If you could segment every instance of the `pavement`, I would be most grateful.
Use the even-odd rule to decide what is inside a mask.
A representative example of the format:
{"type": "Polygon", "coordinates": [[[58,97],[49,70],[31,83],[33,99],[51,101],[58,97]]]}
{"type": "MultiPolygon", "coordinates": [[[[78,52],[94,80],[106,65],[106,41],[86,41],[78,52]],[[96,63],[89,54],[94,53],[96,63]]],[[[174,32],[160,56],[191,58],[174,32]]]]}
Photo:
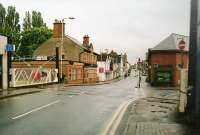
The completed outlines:
{"type": "Polygon", "coordinates": [[[36,93],[41,92],[42,89],[34,88],[23,88],[19,89],[15,89],[1,90],[0,93],[0,99],[10,98],[11,97],[23,95],[36,93]]]}
{"type": "Polygon", "coordinates": [[[168,88],[162,89],[164,88],[155,88],[150,86],[144,82],[143,81],[142,87],[138,90],[144,90],[146,94],[146,97],[140,99],[130,104],[120,124],[116,133],[116,135],[185,135],[186,133],[186,126],[176,121],[176,117],[178,110],[179,96],[179,92],[176,87],[175,89],[171,88],[167,89],[168,88]]]}
{"type": "Polygon", "coordinates": [[[44,90],[49,87],[58,87],[56,88],[60,87],[65,86],[63,87],[79,86],[91,86],[100,85],[109,84],[115,82],[116,82],[122,79],[123,78],[117,78],[112,80],[95,83],[81,84],[55,84],[45,85],[47,84],[43,85],[34,86],[30,87],[32,86],[25,88],[26,87],[22,88],[24,87],[18,88],[10,88],[7,90],[0,90],[0,99],[3,99],[17,96],[36,93],[43,91],[41,90],[44,90]]]}

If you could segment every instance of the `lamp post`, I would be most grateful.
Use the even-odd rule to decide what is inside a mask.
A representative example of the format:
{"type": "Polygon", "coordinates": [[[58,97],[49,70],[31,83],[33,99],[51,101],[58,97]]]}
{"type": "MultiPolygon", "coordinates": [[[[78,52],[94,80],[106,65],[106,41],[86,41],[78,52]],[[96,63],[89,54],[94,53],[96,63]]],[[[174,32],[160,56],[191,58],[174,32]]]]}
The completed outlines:
{"type": "Polygon", "coordinates": [[[141,61],[139,57],[138,59],[137,66],[139,67],[137,67],[139,71],[139,75],[138,78],[139,76],[138,81],[138,87],[136,88],[140,88],[141,80],[141,61]]]}
{"type": "Polygon", "coordinates": [[[61,68],[60,66],[61,71],[60,72],[60,77],[62,77],[58,79],[63,79],[62,66],[63,62],[62,64],[62,55],[63,57],[62,49],[64,41],[64,20],[68,19],[71,20],[76,19],[73,17],[66,17],[68,18],[63,18],[62,21],[62,34],[61,43],[60,50],[61,54],[60,52],[61,58],[60,56],[61,64],[61,68]]]}

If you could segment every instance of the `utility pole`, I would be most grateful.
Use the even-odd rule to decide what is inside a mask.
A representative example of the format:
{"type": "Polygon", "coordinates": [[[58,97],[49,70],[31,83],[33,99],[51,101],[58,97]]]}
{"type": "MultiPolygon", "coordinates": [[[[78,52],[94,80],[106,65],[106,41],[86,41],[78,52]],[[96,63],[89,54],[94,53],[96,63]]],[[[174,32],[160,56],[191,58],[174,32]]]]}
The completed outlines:
{"type": "Polygon", "coordinates": [[[138,86],[135,88],[140,88],[141,86],[141,61],[139,57],[138,59],[137,66],[138,72],[139,70],[138,81],[138,86]]]}
{"type": "MultiPolygon", "coordinates": [[[[11,79],[10,70],[12,67],[12,53],[13,49],[12,51],[7,51],[7,59],[8,57],[7,64],[7,73],[8,83],[8,87],[10,87],[10,83],[11,79]]],[[[11,37],[8,37],[8,44],[14,46],[12,45],[12,41],[11,37]]]]}
{"type": "Polygon", "coordinates": [[[57,75],[58,79],[58,83],[62,82],[60,80],[60,74],[59,61],[59,47],[56,47],[56,69],[58,69],[58,74],[57,75]]]}
{"type": "Polygon", "coordinates": [[[63,79],[63,70],[62,72],[63,68],[62,70],[63,60],[62,62],[63,58],[63,46],[64,42],[65,30],[65,25],[64,20],[67,19],[72,20],[76,18],[73,17],[66,17],[68,18],[63,18],[62,21],[62,34],[61,41],[60,52],[61,58],[60,56],[61,63],[60,61],[61,65],[60,68],[61,68],[60,72],[60,76],[59,76],[62,81],[63,81],[64,77],[63,79]]]}
{"type": "Polygon", "coordinates": [[[187,104],[187,112],[200,112],[199,107],[200,109],[198,98],[200,98],[200,94],[198,91],[199,86],[195,86],[199,84],[197,83],[197,79],[199,75],[198,73],[197,75],[197,70],[199,66],[198,66],[197,62],[199,58],[199,56],[197,57],[198,54],[197,47],[200,48],[200,47],[197,46],[197,33],[198,15],[198,7],[199,3],[198,0],[191,0],[191,13],[190,18],[191,16],[190,25],[190,38],[189,55],[189,72],[188,77],[189,81],[188,83],[189,89],[187,99],[188,99],[187,104]]]}
{"type": "MultiPolygon", "coordinates": [[[[195,97],[196,95],[195,100],[195,112],[199,114],[200,112],[200,32],[199,27],[200,29],[200,24],[197,22],[196,28],[197,30],[196,36],[195,36],[197,40],[196,41],[197,43],[195,44],[196,48],[196,50],[192,53],[196,53],[196,57],[195,55],[196,58],[195,61],[196,67],[195,82],[195,97]]],[[[197,10],[197,21],[199,21],[200,17],[199,19],[199,15],[198,12],[200,3],[199,0],[197,0],[197,4],[196,2],[197,8],[196,6],[197,10]]]]}

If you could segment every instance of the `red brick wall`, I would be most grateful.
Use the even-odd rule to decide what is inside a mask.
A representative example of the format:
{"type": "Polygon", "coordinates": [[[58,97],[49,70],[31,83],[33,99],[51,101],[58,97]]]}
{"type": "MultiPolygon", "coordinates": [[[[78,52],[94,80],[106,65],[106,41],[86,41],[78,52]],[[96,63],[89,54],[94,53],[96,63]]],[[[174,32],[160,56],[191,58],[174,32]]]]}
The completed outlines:
{"type": "Polygon", "coordinates": [[[83,83],[83,66],[81,65],[67,65],[66,69],[67,73],[66,72],[67,76],[67,82],[70,84],[79,84],[83,83]]]}
{"type": "Polygon", "coordinates": [[[91,64],[97,64],[97,56],[92,53],[90,53],[84,52],[80,54],[80,61],[84,63],[91,64]]]}
{"type": "Polygon", "coordinates": [[[54,24],[53,33],[53,37],[56,38],[61,38],[62,36],[62,26],[64,31],[65,29],[65,23],[63,23],[63,27],[61,22],[55,22],[54,24]]]}
{"type": "Polygon", "coordinates": [[[93,68],[89,67],[88,68],[84,68],[84,83],[96,83],[98,81],[97,72],[97,68],[93,68]]]}
{"type": "MultiPolygon", "coordinates": [[[[168,65],[172,65],[173,69],[173,84],[174,86],[178,86],[179,81],[178,80],[180,79],[179,75],[180,77],[179,69],[177,67],[178,64],[181,64],[181,57],[180,53],[172,52],[170,52],[166,53],[168,52],[160,53],[157,52],[153,53],[152,51],[150,58],[149,65],[150,63],[151,69],[148,71],[150,72],[149,75],[150,82],[153,82],[154,78],[154,64],[165,65],[165,66],[168,65]]],[[[184,67],[188,67],[188,54],[186,53],[182,56],[184,56],[184,67]]]]}
{"type": "Polygon", "coordinates": [[[90,40],[89,42],[89,36],[87,35],[86,34],[83,38],[83,45],[85,46],[89,45],[90,40]]]}
{"type": "MultiPolygon", "coordinates": [[[[175,85],[176,86],[180,85],[179,84],[179,81],[177,80],[180,80],[180,71],[177,67],[175,71],[175,75],[174,79],[176,80],[175,85]]],[[[185,53],[183,54],[184,68],[188,68],[189,60],[189,58],[187,53],[185,53]]],[[[176,53],[176,64],[181,64],[182,62],[181,54],[180,53],[176,53]]]]}

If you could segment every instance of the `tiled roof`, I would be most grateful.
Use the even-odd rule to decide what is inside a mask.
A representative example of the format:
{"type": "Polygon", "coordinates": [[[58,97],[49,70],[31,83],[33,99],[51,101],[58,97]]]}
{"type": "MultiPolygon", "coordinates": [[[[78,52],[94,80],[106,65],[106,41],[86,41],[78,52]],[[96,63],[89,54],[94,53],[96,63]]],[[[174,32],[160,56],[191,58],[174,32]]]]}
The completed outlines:
{"type": "MultiPolygon", "coordinates": [[[[88,49],[84,47],[83,48],[82,44],[75,39],[69,36],[65,36],[63,40],[63,48],[62,52],[64,53],[65,57],[65,59],[73,61],[79,61],[79,55],[84,49],[88,49]]],[[[61,44],[61,38],[54,38],[52,37],[42,44],[35,50],[33,55],[36,56],[55,56],[56,52],[55,49],[56,51],[56,46],[60,46],[61,44]]]]}
{"type": "Polygon", "coordinates": [[[186,46],[184,50],[187,51],[189,50],[189,36],[180,35],[178,34],[173,33],[170,35],[162,41],[156,46],[155,47],[150,49],[150,50],[155,51],[161,51],[165,50],[163,51],[168,50],[166,51],[175,50],[179,50],[178,43],[179,45],[179,43],[182,39],[186,42],[186,46]]]}

